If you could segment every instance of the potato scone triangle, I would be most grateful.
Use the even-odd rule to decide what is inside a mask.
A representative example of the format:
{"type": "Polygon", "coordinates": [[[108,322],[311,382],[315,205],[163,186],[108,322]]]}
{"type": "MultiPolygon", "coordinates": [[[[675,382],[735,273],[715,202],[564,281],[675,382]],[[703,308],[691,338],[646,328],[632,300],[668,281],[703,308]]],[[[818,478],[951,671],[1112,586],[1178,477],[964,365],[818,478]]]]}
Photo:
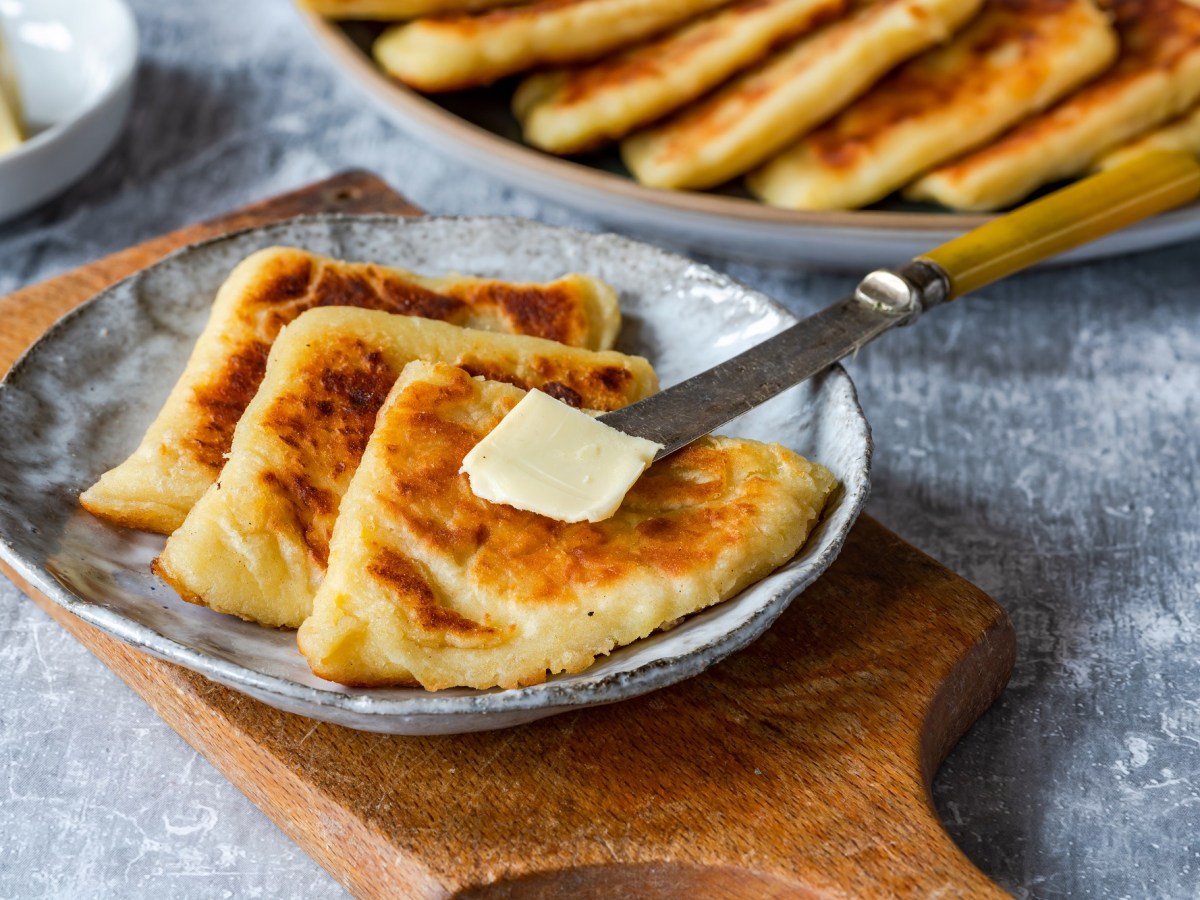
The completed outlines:
{"type": "Polygon", "coordinates": [[[1094,165],[1100,170],[1114,167],[1151,151],[1158,150],[1188,151],[1200,156],[1200,104],[1183,115],[1127,144],[1121,146],[1101,157],[1094,165]]]}
{"type": "Polygon", "coordinates": [[[1183,112],[1200,98],[1200,8],[1182,0],[1118,0],[1115,7],[1122,54],[1112,69],[1038,117],[1024,121],[994,143],[925,175],[906,190],[907,196],[965,210],[993,210],[1014,204],[1039,186],[1085,172],[1101,154],[1183,112]]]}
{"type": "Polygon", "coordinates": [[[612,411],[656,391],[657,379],[646,360],[612,351],[591,351],[531,337],[487,333],[423,319],[349,308],[312,309],[287,326],[275,342],[261,387],[237,425],[229,457],[216,482],[204,493],[165,547],[153,567],[184,599],[267,625],[297,627],[309,613],[313,594],[324,572],[329,538],[341,499],[365,449],[379,410],[404,365],[414,360],[437,360],[455,364],[470,373],[544,391],[576,405],[612,411]]]}
{"type": "Polygon", "coordinates": [[[621,323],[615,292],[597,279],[575,274],[547,284],[517,284],[467,277],[428,278],[381,266],[340,262],[293,248],[272,248],[253,254],[236,267],[218,293],[208,321],[179,380],[134,453],[81,495],[81,503],[89,512],[119,525],[168,534],[180,525],[193,504],[215,480],[229,450],[234,427],[262,380],[270,347],[280,329],[308,309],[329,306],[358,307],[441,320],[460,326],[531,335],[589,348],[610,348],[621,323]]]}
{"type": "Polygon", "coordinates": [[[948,44],[908,62],[854,104],[747,177],[749,190],[774,206],[795,209],[852,209],[878,201],[934,166],[985,143],[1024,118],[1038,112],[1106,68],[1117,55],[1117,38],[1107,18],[1090,0],[989,0],[981,14],[948,44]]]}
{"type": "Polygon", "coordinates": [[[529,76],[516,90],[512,104],[528,143],[557,154],[574,154],[624,136],[635,128],[646,125],[696,99],[737,72],[757,62],[775,46],[808,31],[846,11],[850,0],[745,0],[654,40],[587,67],[546,72],[529,76]]]}
{"type": "Polygon", "coordinates": [[[836,481],[829,471],[778,445],[720,437],[706,438],[654,464],[633,487],[615,516],[602,522],[569,524],[475,498],[460,467],[464,456],[525,394],[518,387],[475,379],[452,366],[410,363],[386,402],[361,464],[344,499],[330,548],[329,569],[297,639],[315,674],[351,686],[419,684],[429,689],[512,687],[542,682],[550,674],[581,671],[601,655],[645,636],[665,624],[732,596],[794,556],[816,524],[836,481]]]}
{"type": "Polygon", "coordinates": [[[504,76],[539,66],[584,62],[643,40],[731,0],[672,0],[666,3],[649,0],[541,0],[531,5],[499,10],[476,16],[451,16],[422,19],[389,29],[377,39],[372,49],[376,60],[388,74],[420,90],[430,92],[447,91],[488,84],[504,76]]]}
{"type": "Polygon", "coordinates": [[[299,0],[300,5],[324,17],[339,20],[367,20],[392,21],[409,19],[420,16],[485,10],[498,7],[519,5],[529,0],[299,0]]]}
{"type": "Polygon", "coordinates": [[[786,46],[757,67],[661,124],[630,136],[621,143],[621,157],[640,183],[663,188],[705,188],[715,186],[751,169],[853,101],[894,66],[946,38],[980,9],[981,0],[874,0],[856,3],[850,15],[786,46]]]}

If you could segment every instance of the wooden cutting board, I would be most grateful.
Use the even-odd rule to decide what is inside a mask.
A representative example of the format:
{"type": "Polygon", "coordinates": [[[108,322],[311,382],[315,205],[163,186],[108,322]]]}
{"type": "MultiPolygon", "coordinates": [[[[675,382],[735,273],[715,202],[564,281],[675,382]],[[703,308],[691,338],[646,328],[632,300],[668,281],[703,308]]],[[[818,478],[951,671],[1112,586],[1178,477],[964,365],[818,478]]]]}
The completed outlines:
{"type": "MultiPolygon", "coordinates": [[[[638,699],[498,732],[449,737],[409,738],[360,733],[277,711],[178,667],[143,655],[71,616],[3,569],[40,605],[145,699],[148,704],[350,891],[362,897],[514,896],[559,897],[1004,896],[956,848],[941,827],[930,800],[929,784],[944,755],[1005,687],[1014,660],[1014,634],[1006,613],[979,590],[865,516],[857,523],[838,562],[753,645],[697,678],[638,699]]],[[[416,213],[397,193],[368,173],[355,172],[165,236],[0,299],[0,373],[58,317],[110,284],[184,244],[242,227],[313,211],[416,213]]]]}

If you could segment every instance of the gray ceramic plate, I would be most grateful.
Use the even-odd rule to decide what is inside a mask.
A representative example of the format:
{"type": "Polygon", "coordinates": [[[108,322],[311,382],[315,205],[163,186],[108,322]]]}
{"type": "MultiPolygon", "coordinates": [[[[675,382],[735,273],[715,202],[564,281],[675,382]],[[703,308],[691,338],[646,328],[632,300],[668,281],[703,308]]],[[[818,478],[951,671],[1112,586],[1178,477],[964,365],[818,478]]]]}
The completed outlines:
{"type": "Polygon", "coordinates": [[[514,219],[399,219],[388,217],[316,217],[249,231],[187,248],[100,294],[57,324],[17,363],[0,388],[0,553],[27,580],[63,607],[115,637],[282,709],[356,728],[404,734],[455,733],[504,727],[572,709],[629,698],[694,675],[755,639],[832,561],[864,501],[868,488],[870,436],[852,384],[840,367],[783,395],[729,426],[728,433],[778,441],[831,468],[844,486],[820,526],[796,559],[738,596],[600,660],[587,671],[526,688],[504,691],[385,689],[348,689],[313,677],[288,632],[268,630],[182,602],[147,569],[163,538],[105,525],[77,508],[76,495],[134,448],[182,368],[219,284],[238,261],[257,249],[282,243],[345,259],[370,260],[432,274],[454,271],[519,280],[546,280],[579,270],[607,280],[618,290],[625,319],[620,349],[649,357],[666,386],[702,370],[786,327],[794,317],[762,295],[689,260],[616,236],[588,234],[514,219]]]}

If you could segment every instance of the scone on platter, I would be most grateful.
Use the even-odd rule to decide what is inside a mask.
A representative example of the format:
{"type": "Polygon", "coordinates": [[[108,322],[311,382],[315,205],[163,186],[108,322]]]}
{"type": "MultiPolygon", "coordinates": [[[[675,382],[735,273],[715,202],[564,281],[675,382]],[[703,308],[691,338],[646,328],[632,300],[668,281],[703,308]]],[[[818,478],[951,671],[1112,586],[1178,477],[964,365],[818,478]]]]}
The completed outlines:
{"type": "Polygon", "coordinates": [[[306,618],[327,561],[329,539],[344,494],[371,435],[378,412],[401,370],[412,360],[437,360],[457,365],[470,374],[538,389],[576,406],[610,411],[648,396],[658,388],[654,372],[644,359],[610,351],[591,351],[537,338],[484,332],[426,319],[346,307],[332,307],[307,311],[282,331],[273,346],[262,385],[237,425],[228,459],[215,483],[200,498],[154,564],[154,570],[186,600],[269,626],[297,627],[306,618]]]}
{"type": "Polygon", "coordinates": [[[966,210],[993,210],[1012,205],[1043,184],[1086,173],[1100,155],[1184,112],[1200,99],[1200,8],[1182,0],[1118,0],[1115,8],[1122,53],[1113,68],[1040,116],[1025,121],[994,143],[928,173],[905,190],[908,197],[966,210]]]}
{"type": "Polygon", "coordinates": [[[589,66],[538,73],[524,79],[513,97],[513,108],[528,143],[556,154],[575,154],[624,136],[636,128],[650,123],[698,98],[733,75],[762,59],[777,45],[809,31],[846,10],[850,0],[743,0],[663,36],[589,66]]]}
{"type": "Polygon", "coordinates": [[[858,0],[849,15],[787,45],[758,66],[661,123],[626,138],[621,145],[621,156],[635,178],[645,185],[668,188],[703,188],[718,185],[753,168],[846,106],[899,63],[946,39],[978,11],[982,0],[858,0]]]}
{"type": "Polygon", "coordinates": [[[119,525],[167,534],[179,527],[194,503],[216,479],[231,445],[234,428],[262,379],[271,345],[281,328],[307,310],[327,306],[348,306],[441,320],[461,326],[536,336],[578,346],[598,349],[610,347],[620,326],[619,308],[613,290],[597,279],[575,274],[546,284],[517,284],[467,277],[428,278],[381,266],[341,262],[292,248],[271,248],[252,255],[237,266],[220,289],[208,321],[179,380],[135,452],[81,495],[81,504],[93,514],[119,525]]]}
{"type": "Polygon", "coordinates": [[[817,523],[836,481],[827,470],[778,445],[720,437],[705,438],[655,463],[631,490],[615,516],[602,522],[569,524],[475,498],[460,467],[465,455],[525,394],[518,387],[479,379],[454,366],[415,362],[406,367],[388,397],[360,465],[343,500],[330,545],[328,571],[315,597],[313,612],[298,631],[299,646],[317,675],[349,685],[373,686],[419,684],[431,690],[454,686],[510,688],[540,682],[553,673],[581,671],[600,656],[693,612],[731,597],[795,555],[817,523]]]}
{"type": "Polygon", "coordinates": [[[932,167],[990,141],[1021,120],[1040,111],[1107,68],[1118,54],[1117,37],[1106,16],[1089,0],[988,0],[983,12],[949,43],[906,63],[851,106],[746,178],[752,192],[776,207],[813,210],[854,208],[878,201],[932,167]]]}
{"type": "Polygon", "coordinates": [[[1105,169],[1114,167],[1149,152],[1157,150],[1176,151],[1184,150],[1200,155],[1200,104],[1183,115],[1133,141],[1119,147],[1101,157],[1095,164],[1096,168],[1105,169]]]}
{"type": "Polygon", "coordinates": [[[527,0],[298,0],[301,6],[324,17],[335,20],[367,20],[390,21],[405,20],[421,16],[486,10],[505,6],[518,5],[527,0]]]}
{"type": "Polygon", "coordinates": [[[393,27],[378,38],[372,48],[376,60],[385,71],[402,82],[427,92],[447,91],[488,84],[504,76],[538,66],[588,61],[646,39],[730,0],[672,0],[658,3],[651,0],[541,0],[530,5],[492,11],[478,16],[465,15],[428,18],[393,27]]]}

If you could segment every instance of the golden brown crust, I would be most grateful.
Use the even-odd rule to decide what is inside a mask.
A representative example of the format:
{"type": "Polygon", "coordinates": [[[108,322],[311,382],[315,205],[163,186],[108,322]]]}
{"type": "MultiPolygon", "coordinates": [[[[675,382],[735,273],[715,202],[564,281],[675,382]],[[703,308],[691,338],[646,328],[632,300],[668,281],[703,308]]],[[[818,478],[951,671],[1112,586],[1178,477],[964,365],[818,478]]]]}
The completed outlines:
{"type": "Polygon", "coordinates": [[[743,0],[683,26],[661,37],[588,66],[534,75],[519,87],[512,103],[529,142],[557,154],[579,153],[626,134],[672,113],[716,87],[737,72],[750,67],[779,46],[844,14],[851,0],[743,0]]]}
{"type": "Polygon", "coordinates": [[[429,26],[443,33],[470,37],[492,30],[498,26],[514,21],[534,19],[549,13],[587,4],[594,0],[537,0],[537,2],[517,7],[496,9],[474,16],[446,16],[429,21],[429,26]]]}
{"type": "Polygon", "coordinates": [[[854,101],[895,66],[947,38],[977,12],[983,0],[878,0],[855,3],[847,16],[789,44],[753,68],[659,124],[625,138],[620,154],[636,178],[646,185],[671,188],[711,188],[762,163],[854,101]]]}
{"type": "MultiPolygon", "coordinates": [[[[808,141],[822,164],[833,170],[855,167],[878,152],[879,136],[904,121],[922,117],[930,110],[949,104],[976,90],[976,80],[987,77],[987,70],[963,71],[958,78],[948,80],[940,69],[923,65],[919,58],[887,78],[854,106],[852,116],[843,117],[811,134],[808,141]]],[[[994,17],[994,24],[969,45],[968,55],[983,59],[999,48],[1018,53],[1011,63],[1014,67],[1022,60],[1044,59],[1052,65],[1052,50],[1064,40],[1057,30],[1040,30],[1036,27],[1036,17],[1054,14],[1072,5],[1072,0],[990,0],[987,13],[994,17]]],[[[1015,87],[1015,94],[1033,94],[1044,76],[1041,67],[1027,68],[1024,84],[1015,87]]]]}
{"type": "Polygon", "coordinates": [[[326,352],[313,361],[319,363],[293,374],[291,390],[276,395],[262,414],[263,426],[291,450],[283,467],[263,470],[258,476],[262,489],[275,498],[278,510],[286,511],[294,529],[302,538],[314,563],[322,568],[327,564],[328,542],[342,492],[338,483],[342,474],[354,471],[366,447],[378,413],[398,373],[379,350],[367,346],[361,341],[331,338],[326,352]],[[333,476],[333,484],[315,484],[312,473],[327,471],[333,476]]]}
{"type": "Polygon", "coordinates": [[[1043,114],[1019,124],[996,142],[938,168],[908,188],[910,196],[968,209],[995,209],[1015,202],[1042,183],[1081,174],[1098,155],[1182,112],[1200,97],[1200,9],[1182,0],[1118,0],[1113,7],[1120,41],[1120,55],[1111,69],[1043,114]]]}
{"type": "MultiPolygon", "coordinates": [[[[720,93],[681,112],[672,124],[687,138],[664,143],[659,159],[667,163],[682,156],[689,156],[695,152],[695,146],[715,139],[729,126],[729,107],[749,107],[777,88],[772,80],[748,77],[727,87],[720,93]]],[[[857,29],[869,29],[873,22],[888,15],[888,7],[902,4],[905,0],[882,0],[863,8],[853,20],[847,20],[821,34],[824,53],[836,54],[841,46],[855,38],[857,29]]],[[[796,63],[785,73],[788,78],[796,78],[807,70],[821,64],[821,56],[797,56],[796,63]]],[[[913,8],[914,18],[920,12],[920,8],[913,8]]]]}
{"type": "Polygon", "coordinates": [[[469,306],[478,310],[493,309],[510,324],[512,333],[540,337],[575,346],[586,346],[590,327],[583,313],[582,305],[569,286],[561,283],[542,285],[518,285],[495,281],[488,281],[473,285],[464,285],[459,294],[469,306]]]}
{"type": "Polygon", "coordinates": [[[912,60],[882,80],[869,93],[746,178],[749,190],[776,206],[795,209],[852,208],[879,200],[935,166],[993,140],[1023,119],[1040,112],[1105,70],[1118,55],[1118,39],[1106,16],[1089,0],[991,0],[978,17],[946,44],[912,60]]]}
{"type": "Polygon", "coordinates": [[[223,466],[236,423],[258,389],[265,371],[270,348],[269,344],[256,339],[249,339],[240,347],[231,351],[221,371],[210,381],[197,385],[191,400],[198,413],[194,430],[190,436],[192,452],[198,463],[215,473],[223,466]]]}
{"type": "Polygon", "coordinates": [[[471,620],[439,604],[430,584],[410,559],[388,548],[380,548],[367,566],[367,571],[379,582],[388,586],[394,596],[406,598],[408,609],[417,628],[431,632],[440,632],[458,639],[471,639],[475,641],[500,638],[500,632],[497,628],[471,620]]]}
{"type": "Polygon", "coordinates": [[[197,460],[217,473],[229,449],[234,427],[261,382],[271,343],[282,328],[307,310],[332,306],[344,306],[433,319],[466,326],[482,316],[502,318],[511,332],[579,346],[586,341],[589,326],[581,301],[570,285],[561,283],[516,285],[492,280],[466,281],[440,293],[421,286],[403,274],[376,265],[335,262],[296,252],[272,259],[259,288],[244,298],[235,315],[245,335],[256,334],[230,349],[225,369],[195,388],[193,402],[200,413],[192,440],[197,460]]]}
{"type": "Polygon", "coordinates": [[[1059,128],[1059,120],[1087,114],[1090,108],[1104,106],[1132,80],[1140,79],[1155,71],[1170,72],[1184,59],[1200,50],[1200,9],[1180,0],[1120,0],[1115,4],[1116,24],[1121,37],[1121,55],[1111,69],[1045,115],[1021,124],[1002,139],[970,156],[959,164],[952,164],[939,171],[950,181],[957,177],[955,173],[990,157],[1022,152],[1021,146],[1038,144],[1044,135],[1059,128]]]}
{"type": "Polygon", "coordinates": [[[455,405],[471,405],[475,397],[474,385],[462,378],[456,383],[418,383],[409,387],[391,407],[380,438],[385,444],[381,455],[394,493],[378,498],[411,541],[410,548],[471,561],[475,584],[480,590],[520,591],[530,603],[559,602],[579,590],[602,588],[645,568],[677,576],[696,572],[732,543],[753,519],[761,493],[772,488],[767,482],[752,480],[743,486],[740,502],[728,507],[701,508],[732,491],[727,455],[707,443],[691,444],[654,465],[629,493],[622,508],[624,516],[595,523],[565,523],[533,513],[479,500],[471,491],[467,476],[458,474],[463,457],[502,418],[498,411],[481,423],[472,423],[455,405]]]}
{"type": "Polygon", "coordinates": [[[417,89],[430,92],[449,91],[488,84],[504,76],[546,64],[570,64],[588,61],[642,41],[730,0],[672,0],[668,3],[643,0],[539,0],[528,5],[494,10],[480,15],[432,17],[393,27],[382,34],[372,47],[375,59],[392,76],[417,89]]]}

